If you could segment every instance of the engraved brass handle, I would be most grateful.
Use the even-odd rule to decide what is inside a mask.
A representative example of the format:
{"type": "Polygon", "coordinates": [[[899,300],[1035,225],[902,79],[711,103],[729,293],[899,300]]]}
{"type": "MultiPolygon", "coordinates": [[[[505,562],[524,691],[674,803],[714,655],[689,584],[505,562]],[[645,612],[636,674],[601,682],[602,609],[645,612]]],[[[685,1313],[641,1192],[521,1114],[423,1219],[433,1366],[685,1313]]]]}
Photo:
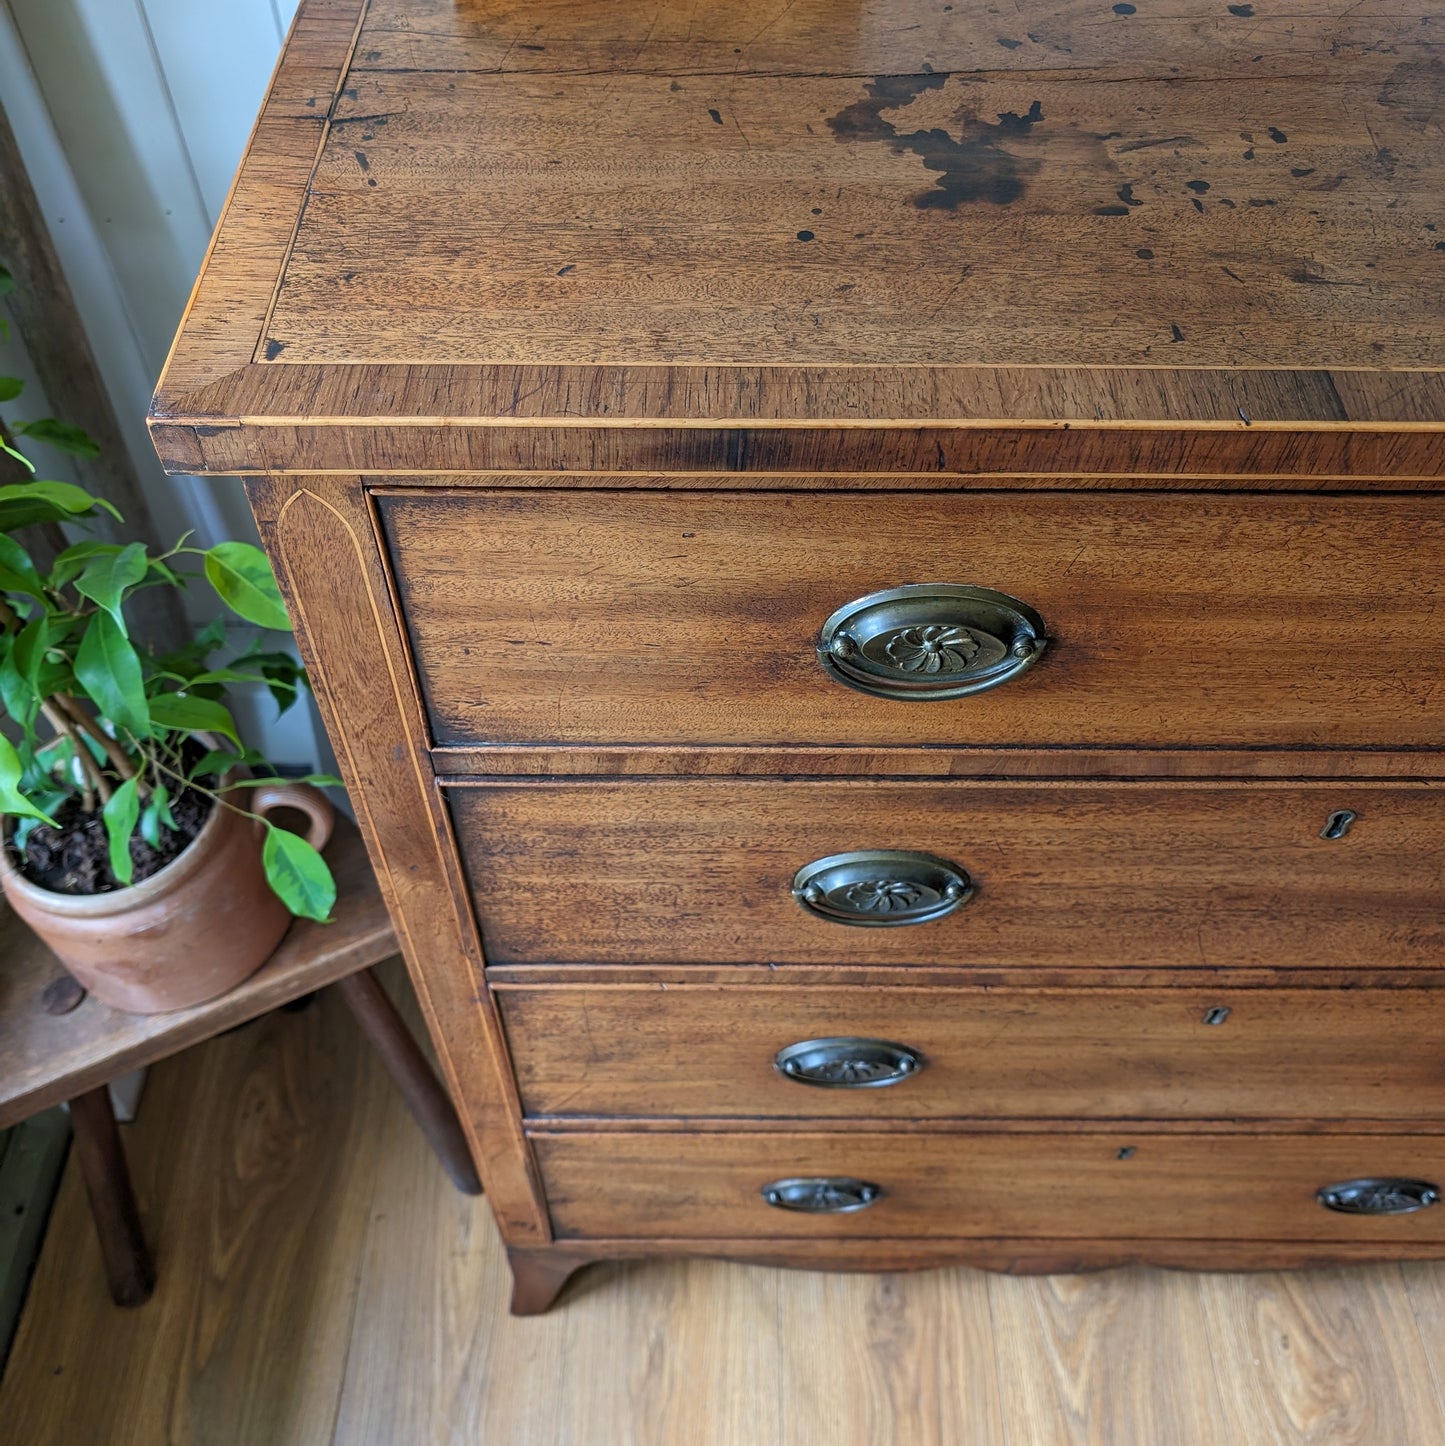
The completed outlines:
{"type": "Polygon", "coordinates": [[[851,1213],[870,1207],[884,1192],[877,1184],[849,1177],[839,1176],[780,1179],[762,1187],[761,1194],[766,1203],[777,1208],[804,1213],[826,1214],[851,1213]]]}
{"type": "Polygon", "coordinates": [[[1317,1193],[1319,1203],[1329,1209],[1343,1213],[1366,1215],[1396,1215],[1412,1213],[1438,1203],[1442,1197],[1440,1187],[1432,1182],[1403,1178],[1362,1178],[1322,1187],[1317,1193]]]}
{"type": "Polygon", "coordinates": [[[793,879],[792,894],[806,910],[832,922],[865,926],[900,926],[932,921],[953,912],[970,898],[974,887],[967,873],[955,864],[925,853],[893,850],[869,850],[826,856],[802,868],[793,879]]]}
{"type": "Polygon", "coordinates": [[[824,623],[818,643],[818,657],[828,674],[846,685],[882,697],[907,700],[932,700],[956,698],[988,690],[1022,674],[1039,659],[1047,643],[1045,624],[1037,612],[1021,601],[991,589],[957,584],[923,584],[904,586],[868,595],[839,608],[824,623]]]}
{"type": "Polygon", "coordinates": [[[827,1088],[854,1089],[884,1087],[900,1083],[914,1075],[922,1066],[923,1060],[917,1051],[883,1040],[853,1037],[833,1037],[795,1043],[778,1052],[774,1065],[785,1077],[800,1083],[827,1088]]]}

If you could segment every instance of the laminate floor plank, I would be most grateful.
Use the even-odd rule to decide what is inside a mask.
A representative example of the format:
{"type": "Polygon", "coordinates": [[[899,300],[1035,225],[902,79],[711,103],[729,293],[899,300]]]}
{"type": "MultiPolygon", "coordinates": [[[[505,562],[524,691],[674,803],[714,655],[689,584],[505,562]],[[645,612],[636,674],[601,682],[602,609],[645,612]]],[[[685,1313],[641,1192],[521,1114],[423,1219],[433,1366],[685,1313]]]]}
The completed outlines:
{"type": "Polygon", "coordinates": [[[1231,1438],[1220,1429],[1219,1392],[1212,1367],[1196,1278],[1175,1272],[1136,1269],[1092,1275],[1044,1277],[992,1277],[988,1284],[993,1313],[995,1351],[1009,1446],[1110,1446],[1121,1443],[1188,1442],[1192,1446],[1230,1446],[1231,1438]]]}
{"type": "Polygon", "coordinates": [[[161,1289],[138,1311],[119,1310],[108,1299],[93,1230],[74,1160],[69,1163],[0,1394],[0,1437],[27,1446],[75,1446],[79,1442],[153,1446],[157,1443],[324,1446],[341,1388],[359,1255],[376,1171],[373,1152],[388,1134],[377,1108],[389,1086],[344,1010],[319,1005],[297,1015],[277,1014],[153,1067],[139,1124],[123,1131],[146,1231],[155,1248],[161,1289]]]}
{"type": "Polygon", "coordinates": [[[1388,1265],[1364,1270],[1331,1269],[1309,1272],[1215,1277],[1203,1295],[1212,1355],[1228,1388],[1220,1393],[1228,1440],[1268,1446],[1370,1446],[1445,1442],[1445,1414],[1434,1386],[1430,1356],[1420,1332],[1401,1267],[1388,1265]]]}
{"type": "Polygon", "coordinates": [[[341,1002],[326,995],[301,1015],[275,1014],[154,1069],[139,1123],[124,1130],[146,1226],[157,1248],[160,1284],[148,1305],[128,1313],[110,1305],[77,1171],[69,1167],[0,1395],[0,1440],[20,1446],[597,1446],[1154,1446],[1443,1446],[1445,1419],[1436,1374],[1445,1378],[1445,1264],[1233,1276],[1133,1270],[1078,1277],[1016,1278],[955,1269],[892,1276],[832,1275],[694,1260],[599,1265],[577,1276],[551,1314],[517,1321],[506,1314],[511,1282],[486,1205],[454,1191],[341,1002]]]}

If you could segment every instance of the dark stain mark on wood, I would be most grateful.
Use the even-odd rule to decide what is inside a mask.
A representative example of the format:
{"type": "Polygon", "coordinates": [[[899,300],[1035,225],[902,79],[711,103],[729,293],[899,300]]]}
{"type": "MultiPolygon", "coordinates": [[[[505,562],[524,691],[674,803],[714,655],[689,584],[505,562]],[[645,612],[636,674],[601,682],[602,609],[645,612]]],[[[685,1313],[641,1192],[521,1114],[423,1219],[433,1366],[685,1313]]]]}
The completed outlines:
{"type": "Polygon", "coordinates": [[[1135,5],[1128,3],[1117,3],[1112,8],[1114,14],[1122,16],[1127,16],[1135,14],[1137,9],[1135,5]]]}
{"type": "Polygon", "coordinates": [[[1242,407],[1237,408],[1237,413],[1244,425],[1248,427],[1252,425],[1252,420],[1246,413],[1242,407]]]}
{"type": "Polygon", "coordinates": [[[997,43],[998,45],[1009,50],[1015,50],[1021,47],[1023,42],[1012,38],[997,37],[997,43]]]}
{"type": "Polygon", "coordinates": [[[1143,201],[1133,196],[1133,183],[1125,183],[1116,193],[1121,201],[1130,207],[1144,205],[1143,201]]]}
{"type": "Polygon", "coordinates": [[[1170,326],[1172,341],[1176,343],[1184,341],[1185,337],[1183,332],[1177,324],[1171,322],[1170,326]]]}
{"type": "Polygon", "coordinates": [[[1250,4],[1231,4],[1227,6],[1229,13],[1240,18],[1249,18],[1254,16],[1254,7],[1250,4]]]}
{"type": "Polygon", "coordinates": [[[264,353],[266,360],[274,360],[284,349],[285,343],[275,339],[268,339],[265,346],[264,353]]]}
{"type": "Polygon", "coordinates": [[[927,91],[942,89],[948,76],[928,73],[909,76],[879,76],[865,84],[866,99],[853,102],[827,121],[838,142],[884,142],[920,157],[926,169],[940,173],[932,188],[914,197],[914,204],[921,209],[957,210],[960,205],[974,201],[1007,206],[1024,195],[1024,178],[1038,171],[1040,162],[1003,149],[1003,142],[1027,138],[1033,127],[1045,119],[1040,101],[1035,100],[1026,114],[999,113],[996,124],[965,116],[959,140],[940,128],[902,133],[882,112],[907,106],[927,91]]]}
{"type": "Polygon", "coordinates": [[[679,82],[674,79],[670,84],[669,88],[670,92],[675,93],[680,92],[683,88],[679,82]]]}
{"type": "Polygon", "coordinates": [[[1272,141],[1277,144],[1285,144],[1288,140],[1288,135],[1277,127],[1271,126],[1268,131],[1269,136],[1272,141]]]}
{"type": "MultiPolygon", "coordinates": [[[[1136,1147],[1121,1147],[1117,1152],[1116,1158],[1120,1160],[1127,1160],[1133,1157],[1136,1152],[1136,1147]]],[[[1132,10],[1132,6],[1127,8],[1132,10]]]]}
{"type": "Polygon", "coordinates": [[[1093,215],[1111,217],[1126,216],[1129,214],[1129,207],[1125,205],[1109,205],[1094,208],[1093,215]]]}
{"type": "Polygon", "coordinates": [[[364,58],[371,63],[381,59],[383,52],[379,50],[371,50],[366,52],[364,58]]]}
{"type": "Polygon", "coordinates": [[[1255,152],[1253,148],[1250,148],[1242,153],[1243,159],[1251,161],[1255,160],[1255,152]]]}
{"type": "Polygon", "coordinates": [[[1310,167],[1297,167],[1290,170],[1291,177],[1300,178],[1310,175],[1314,173],[1314,168],[1310,167]]]}
{"type": "Polygon", "coordinates": [[[564,276],[576,270],[576,264],[567,264],[560,268],[556,273],[557,276],[564,276]]]}
{"type": "Polygon", "coordinates": [[[1192,197],[1190,198],[1192,206],[1199,212],[1203,213],[1205,208],[1201,200],[1197,197],[1192,197]]]}
{"type": "Polygon", "coordinates": [[[1271,198],[1249,198],[1248,205],[1255,208],[1271,207],[1277,204],[1275,200],[1271,198]]]}
{"type": "Polygon", "coordinates": [[[1403,62],[1394,68],[1378,96],[1379,105],[1398,111],[1398,120],[1410,130],[1421,133],[1438,124],[1439,99],[1445,89],[1445,63],[1438,58],[1426,62],[1403,62]]]}
{"type": "Polygon", "coordinates": [[[1197,193],[1202,194],[1207,193],[1211,187],[1209,182],[1197,179],[1185,183],[1187,188],[1197,193]]]}
{"type": "Polygon", "coordinates": [[[811,214],[815,215],[815,216],[823,214],[821,207],[813,207],[811,210],[811,214]]]}
{"type": "Polygon", "coordinates": [[[364,151],[356,150],[354,156],[360,169],[364,172],[369,172],[370,168],[369,161],[364,151]]]}
{"type": "Polygon", "coordinates": [[[1232,279],[1240,284],[1246,284],[1240,276],[1227,266],[1221,266],[1221,270],[1232,279]]]}
{"type": "Polygon", "coordinates": [[[1154,259],[1155,255],[1154,250],[1147,248],[1138,248],[1135,253],[1138,258],[1148,260],[1154,259]]]}
{"type": "Polygon", "coordinates": [[[814,233],[810,230],[801,230],[796,233],[796,239],[802,242],[811,242],[814,238],[814,233]]]}
{"type": "Polygon", "coordinates": [[[719,111],[715,108],[709,108],[708,113],[712,120],[719,125],[723,125],[723,119],[719,111]]]}

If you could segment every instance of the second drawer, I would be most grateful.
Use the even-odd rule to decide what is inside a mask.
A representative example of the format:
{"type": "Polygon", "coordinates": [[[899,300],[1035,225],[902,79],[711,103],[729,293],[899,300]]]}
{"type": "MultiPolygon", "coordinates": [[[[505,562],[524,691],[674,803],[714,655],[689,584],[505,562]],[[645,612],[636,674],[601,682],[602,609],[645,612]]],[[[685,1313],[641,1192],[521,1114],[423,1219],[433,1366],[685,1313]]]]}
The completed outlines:
{"type": "MultiPolygon", "coordinates": [[[[1428,786],[1018,783],[694,781],[463,784],[448,790],[489,963],[769,963],[1077,967],[1405,968],[1438,966],[1445,948],[1445,857],[1439,789],[1428,786]],[[967,874],[975,893],[945,916],[895,927],[854,927],[801,906],[792,893],[797,871],[820,859],[858,850],[917,851],[949,860],[967,874]],[[1348,810],[1357,817],[1337,838],[1320,837],[1331,818],[1348,810]]],[[[890,894],[888,862],[859,874],[860,911],[875,919],[916,892],[906,879],[890,894]]]]}
{"type": "Polygon", "coordinates": [[[533,1117],[772,1118],[1184,1118],[1445,1119],[1445,990],[1049,989],[647,986],[621,985],[498,988],[525,1113],[533,1117]],[[815,1046],[779,1062],[779,1053],[809,1041],[815,1046]]]}

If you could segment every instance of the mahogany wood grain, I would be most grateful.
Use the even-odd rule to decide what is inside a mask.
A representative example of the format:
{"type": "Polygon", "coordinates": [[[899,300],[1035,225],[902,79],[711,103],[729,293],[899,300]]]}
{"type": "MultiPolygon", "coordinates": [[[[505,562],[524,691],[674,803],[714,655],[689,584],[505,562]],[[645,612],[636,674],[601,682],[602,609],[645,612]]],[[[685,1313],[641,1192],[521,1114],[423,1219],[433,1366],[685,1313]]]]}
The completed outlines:
{"type": "Polygon", "coordinates": [[[516,468],[915,470],[1437,477],[1441,470],[1440,312],[1431,274],[1440,161],[1429,135],[1434,15],[1291,2],[1254,17],[1178,4],[1124,14],[1093,3],[1041,4],[995,19],[980,0],[943,7],[905,0],[873,6],[665,3],[644,17],[604,4],[472,7],[306,0],[152,411],[158,450],[175,470],[221,472],[516,468]]]}
{"type": "Polygon", "coordinates": [[[1437,780],[1445,776],[1445,755],[1434,749],[1341,750],[1332,748],[1251,749],[1135,748],[912,747],[847,746],[779,747],[712,746],[680,748],[661,745],[621,748],[511,744],[503,745],[449,745],[431,749],[432,765],[439,776],[487,775],[517,777],[734,777],[761,776],[975,778],[1023,779],[1102,778],[1146,779],[1437,780]]]}
{"type": "Polygon", "coordinates": [[[1445,506],[1433,498],[1030,494],[908,495],[578,492],[466,491],[385,493],[379,499],[435,740],[444,745],[484,743],[935,746],[1434,747],[1445,743],[1439,676],[1427,660],[1445,646],[1445,620],[1436,612],[1437,558],[1445,546],[1445,506]],[[837,683],[819,663],[815,649],[824,619],[853,600],[903,583],[984,585],[1024,601],[1042,614],[1051,642],[1041,661],[1023,677],[971,698],[919,703],[872,697],[837,683]]]}
{"type": "Polygon", "coordinates": [[[1406,1177],[1440,1184],[1445,1172],[1445,1139],[1408,1136],[1157,1136],[1132,1123],[1106,1133],[1051,1136],[834,1134],[714,1135],[532,1132],[557,1237],[701,1238],[750,1236],[811,1242],[943,1236],[1074,1238],[1093,1245],[1137,1237],[1219,1242],[1218,1263],[1227,1269],[1229,1243],[1238,1240],[1434,1245],[1445,1255],[1445,1210],[1437,1206],[1395,1216],[1350,1215],[1326,1209],[1314,1197],[1325,1186],[1362,1177],[1406,1177]],[[772,1207],[762,1197],[763,1186],[783,1178],[848,1176],[879,1185],[882,1192],[872,1205],[850,1214],[811,1214],[772,1207]]]}
{"type": "Polygon", "coordinates": [[[1428,968],[1439,965],[1442,934],[1440,881],[1445,862],[1438,793],[1428,786],[1339,784],[811,782],[745,780],[452,783],[447,791],[490,963],[920,965],[1038,968],[1428,968]],[[852,927],[814,916],[791,897],[794,874],[815,859],[859,849],[917,850],[950,860],[970,874],[977,893],[953,913],[934,922],[887,928],[852,927]],[[1319,837],[1333,810],[1354,809],[1359,819],[1341,839],[1319,837]]]}
{"type": "Polygon", "coordinates": [[[300,648],[314,676],[316,695],[356,808],[359,823],[417,993],[491,1204],[515,1243],[542,1243],[549,1238],[538,1182],[520,1126],[513,1081],[500,1040],[500,1027],[480,986],[481,957],[475,930],[461,891],[448,826],[426,759],[419,708],[364,495],[342,479],[309,479],[304,483],[252,480],[247,492],[290,608],[300,648]]]}
{"type": "Polygon", "coordinates": [[[1190,989],[1032,990],[935,987],[927,989],[723,988],[678,984],[497,990],[525,1112],[530,1116],[711,1117],[722,1119],[829,1117],[856,1123],[955,1117],[1242,1118],[1445,1120],[1445,992],[1190,989]],[[796,1042],[835,1037],[883,1038],[922,1056],[922,1069],[884,1088],[825,1088],[790,1080],[775,1067],[777,1051],[796,1042]]]}

